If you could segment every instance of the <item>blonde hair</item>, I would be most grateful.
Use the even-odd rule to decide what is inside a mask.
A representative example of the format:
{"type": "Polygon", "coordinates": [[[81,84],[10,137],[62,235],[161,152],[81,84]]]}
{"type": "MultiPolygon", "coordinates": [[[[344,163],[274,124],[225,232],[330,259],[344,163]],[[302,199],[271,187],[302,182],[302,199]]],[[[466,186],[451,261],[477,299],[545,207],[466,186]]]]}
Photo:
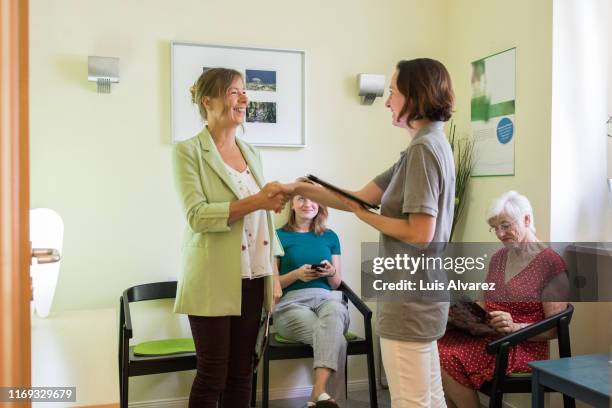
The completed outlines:
{"type": "Polygon", "coordinates": [[[493,200],[488,210],[486,218],[487,222],[493,218],[505,213],[512,217],[515,222],[519,223],[523,222],[525,216],[530,216],[530,222],[529,229],[534,233],[536,233],[535,224],[532,207],[526,196],[522,195],[515,191],[511,190],[503,194],[499,197],[493,200]]]}
{"type": "MultiPolygon", "coordinates": [[[[328,210],[326,206],[319,204],[317,215],[311,220],[309,231],[313,232],[317,235],[321,235],[327,230],[326,226],[326,222],[328,217],[328,210]]],[[[287,231],[297,231],[298,227],[296,221],[295,211],[292,204],[288,221],[282,228],[287,231]]]]}
{"type": "Polygon", "coordinates": [[[208,119],[206,110],[202,102],[204,97],[208,97],[213,98],[222,97],[224,104],[224,114],[228,108],[227,103],[227,92],[235,78],[240,78],[244,81],[242,73],[233,69],[223,68],[211,68],[204,71],[195,83],[190,89],[192,103],[198,106],[200,115],[205,122],[208,119]]]}

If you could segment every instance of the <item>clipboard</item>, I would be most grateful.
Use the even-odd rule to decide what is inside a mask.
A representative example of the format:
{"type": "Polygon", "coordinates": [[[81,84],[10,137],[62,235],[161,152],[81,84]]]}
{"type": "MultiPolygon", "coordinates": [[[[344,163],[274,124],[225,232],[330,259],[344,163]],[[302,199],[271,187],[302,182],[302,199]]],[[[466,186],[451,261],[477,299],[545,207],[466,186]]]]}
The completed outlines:
{"type": "Polygon", "coordinates": [[[375,210],[379,210],[379,206],[367,202],[354,195],[343,190],[327,182],[320,179],[313,175],[309,174],[305,177],[311,181],[321,185],[326,188],[342,195],[347,198],[352,200],[362,205],[363,207],[375,210]]]}

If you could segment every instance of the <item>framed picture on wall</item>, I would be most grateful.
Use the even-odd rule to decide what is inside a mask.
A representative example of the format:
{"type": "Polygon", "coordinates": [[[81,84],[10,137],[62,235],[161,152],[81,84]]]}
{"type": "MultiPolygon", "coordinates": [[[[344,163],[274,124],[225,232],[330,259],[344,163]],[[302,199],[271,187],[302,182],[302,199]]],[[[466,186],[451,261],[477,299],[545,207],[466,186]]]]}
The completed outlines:
{"type": "Polygon", "coordinates": [[[201,131],[203,124],[197,106],[192,103],[190,89],[204,70],[215,67],[232,68],[242,73],[245,79],[245,88],[249,99],[244,131],[238,127],[238,136],[248,142],[257,146],[305,147],[306,142],[306,131],[305,52],[296,50],[267,49],[177,42],[171,42],[171,88],[172,138],[174,143],[190,138],[201,131]]]}

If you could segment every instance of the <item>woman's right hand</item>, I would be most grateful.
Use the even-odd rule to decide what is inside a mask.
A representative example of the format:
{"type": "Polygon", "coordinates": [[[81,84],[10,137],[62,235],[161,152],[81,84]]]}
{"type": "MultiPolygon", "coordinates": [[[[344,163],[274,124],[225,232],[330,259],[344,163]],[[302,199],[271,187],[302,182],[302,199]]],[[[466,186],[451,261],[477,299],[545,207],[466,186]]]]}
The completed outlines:
{"type": "Polygon", "coordinates": [[[259,205],[260,209],[273,211],[280,213],[289,199],[291,197],[286,192],[286,190],[282,184],[276,181],[267,183],[260,191],[258,194],[259,198],[259,205]]]}
{"type": "Polygon", "coordinates": [[[308,282],[318,278],[320,276],[319,275],[316,270],[312,269],[310,264],[306,264],[304,265],[303,265],[299,268],[293,271],[297,275],[297,279],[298,279],[304,282],[308,282]]]}
{"type": "Polygon", "coordinates": [[[510,313],[503,311],[490,311],[489,314],[491,318],[489,324],[499,333],[505,335],[516,331],[522,328],[518,324],[514,322],[512,317],[510,313]]]}

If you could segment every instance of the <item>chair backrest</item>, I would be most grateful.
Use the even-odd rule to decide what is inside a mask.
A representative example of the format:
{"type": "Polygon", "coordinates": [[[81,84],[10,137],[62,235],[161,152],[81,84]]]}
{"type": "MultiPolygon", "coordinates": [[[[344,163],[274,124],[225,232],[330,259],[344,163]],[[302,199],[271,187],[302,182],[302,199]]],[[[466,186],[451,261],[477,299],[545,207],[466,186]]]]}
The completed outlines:
{"type": "Polygon", "coordinates": [[[177,281],[167,281],[165,282],[160,282],[145,284],[134,286],[125,290],[124,294],[126,294],[129,302],[134,302],[151,300],[172,298],[176,297],[177,281]]]}
{"type": "Polygon", "coordinates": [[[559,353],[560,357],[571,357],[571,348],[569,326],[572,316],[573,316],[574,308],[572,304],[568,302],[566,309],[560,313],[561,316],[557,323],[557,334],[559,353]]]}

